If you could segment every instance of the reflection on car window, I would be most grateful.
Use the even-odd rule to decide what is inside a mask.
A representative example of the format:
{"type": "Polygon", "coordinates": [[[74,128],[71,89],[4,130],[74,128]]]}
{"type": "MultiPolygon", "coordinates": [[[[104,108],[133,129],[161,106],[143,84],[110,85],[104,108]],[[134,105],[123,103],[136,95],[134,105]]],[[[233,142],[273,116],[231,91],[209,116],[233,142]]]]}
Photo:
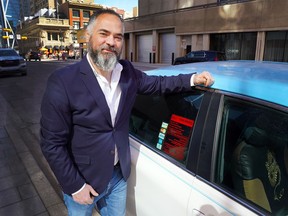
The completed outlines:
{"type": "Polygon", "coordinates": [[[217,154],[217,166],[215,169],[215,182],[227,188],[235,194],[261,207],[274,215],[287,215],[288,211],[288,114],[264,107],[257,106],[252,104],[241,104],[238,102],[226,100],[222,121],[221,131],[217,154]]]}
{"type": "Polygon", "coordinates": [[[0,56],[18,56],[17,52],[14,50],[9,50],[11,49],[7,50],[0,50],[0,56]]]}
{"type": "Polygon", "coordinates": [[[170,94],[163,96],[143,96],[141,95],[137,96],[130,120],[130,134],[142,141],[156,150],[163,152],[168,155],[183,163],[185,163],[190,137],[192,133],[194,124],[201,102],[203,93],[193,93],[170,94]]]}

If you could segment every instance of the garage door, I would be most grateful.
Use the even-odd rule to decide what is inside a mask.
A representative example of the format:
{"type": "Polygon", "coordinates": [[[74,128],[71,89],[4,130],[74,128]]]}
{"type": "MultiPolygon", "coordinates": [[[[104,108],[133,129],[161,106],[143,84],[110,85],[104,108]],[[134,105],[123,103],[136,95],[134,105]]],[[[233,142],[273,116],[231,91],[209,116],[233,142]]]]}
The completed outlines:
{"type": "Polygon", "coordinates": [[[160,34],[160,53],[161,63],[172,63],[172,53],[175,53],[176,49],[176,37],[174,33],[162,33],[164,34],[160,34]]]}
{"type": "Polygon", "coordinates": [[[152,52],[152,35],[139,35],[138,38],[138,47],[137,51],[138,55],[138,61],[141,62],[145,62],[149,63],[150,57],[149,57],[152,52]]]}

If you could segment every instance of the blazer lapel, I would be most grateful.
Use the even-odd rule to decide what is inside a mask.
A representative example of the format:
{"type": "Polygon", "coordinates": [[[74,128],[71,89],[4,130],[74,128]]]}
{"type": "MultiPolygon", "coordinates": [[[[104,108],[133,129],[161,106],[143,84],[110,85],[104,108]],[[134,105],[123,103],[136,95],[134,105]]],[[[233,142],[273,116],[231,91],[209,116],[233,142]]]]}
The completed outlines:
{"type": "Polygon", "coordinates": [[[99,110],[100,108],[103,113],[103,114],[110,124],[111,125],[112,125],[110,111],[106,101],[105,97],[99,84],[87,60],[87,57],[85,57],[82,61],[80,67],[80,71],[81,77],[87,88],[95,100],[95,102],[98,104],[99,110]]]}
{"type": "Polygon", "coordinates": [[[128,86],[127,82],[128,82],[126,75],[125,77],[124,66],[123,69],[121,73],[121,76],[119,81],[119,85],[121,89],[121,97],[118,108],[116,117],[115,121],[115,125],[119,119],[121,114],[124,110],[123,110],[125,107],[126,99],[128,90],[128,86]]]}

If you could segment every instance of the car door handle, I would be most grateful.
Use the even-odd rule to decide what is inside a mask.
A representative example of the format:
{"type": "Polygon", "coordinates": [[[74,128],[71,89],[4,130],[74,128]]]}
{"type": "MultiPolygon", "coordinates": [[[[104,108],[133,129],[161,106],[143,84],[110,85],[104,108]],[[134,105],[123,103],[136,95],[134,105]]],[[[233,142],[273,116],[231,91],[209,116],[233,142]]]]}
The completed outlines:
{"type": "Polygon", "coordinates": [[[201,216],[206,215],[204,213],[199,210],[195,209],[193,209],[192,214],[192,216],[201,216]]]}

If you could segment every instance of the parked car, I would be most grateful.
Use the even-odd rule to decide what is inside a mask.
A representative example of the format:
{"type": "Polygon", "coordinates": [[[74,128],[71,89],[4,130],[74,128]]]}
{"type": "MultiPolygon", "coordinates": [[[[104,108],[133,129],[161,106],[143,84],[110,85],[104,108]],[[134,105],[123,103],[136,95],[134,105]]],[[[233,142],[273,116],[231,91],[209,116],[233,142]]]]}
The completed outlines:
{"type": "Polygon", "coordinates": [[[35,51],[32,51],[28,53],[28,57],[27,57],[30,62],[33,58],[35,61],[39,60],[37,61],[41,61],[41,54],[40,53],[35,51]]]}
{"type": "Polygon", "coordinates": [[[174,75],[206,70],[211,72],[215,79],[215,84],[210,88],[198,86],[191,91],[163,96],[137,96],[130,120],[130,146],[132,161],[131,175],[128,181],[127,215],[147,216],[162,215],[169,216],[182,215],[240,215],[244,216],[261,215],[288,215],[288,96],[288,63],[244,61],[224,61],[199,63],[166,67],[146,72],[152,75],[174,75]]]}
{"type": "Polygon", "coordinates": [[[27,70],[26,63],[23,57],[20,56],[14,49],[8,48],[0,48],[0,74],[12,74],[19,73],[22,75],[27,75],[27,70]]]}
{"type": "Polygon", "coordinates": [[[190,52],[184,56],[183,57],[179,57],[174,60],[173,65],[183,64],[190,63],[198,62],[215,61],[221,61],[226,60],[226,56],[224,52],[214,51],[206,51],[203,50],[199,51],[194,51],[190,52]]]}

